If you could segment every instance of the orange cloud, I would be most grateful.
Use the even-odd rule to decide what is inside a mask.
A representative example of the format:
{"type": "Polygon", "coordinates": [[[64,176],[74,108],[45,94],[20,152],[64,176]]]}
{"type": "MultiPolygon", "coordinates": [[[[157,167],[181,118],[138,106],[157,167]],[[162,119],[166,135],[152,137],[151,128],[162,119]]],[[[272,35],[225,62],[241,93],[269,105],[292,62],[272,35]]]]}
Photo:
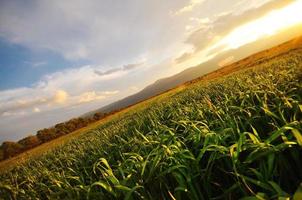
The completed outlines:
{"type": "Polygon", "coordinates": [[[65,102],[66,102],[66,101],[68,97],[68,93],[63,90],[60,90],[56,91],[54,98],[54,102],[57,103],[61,104],[65,102]]]}

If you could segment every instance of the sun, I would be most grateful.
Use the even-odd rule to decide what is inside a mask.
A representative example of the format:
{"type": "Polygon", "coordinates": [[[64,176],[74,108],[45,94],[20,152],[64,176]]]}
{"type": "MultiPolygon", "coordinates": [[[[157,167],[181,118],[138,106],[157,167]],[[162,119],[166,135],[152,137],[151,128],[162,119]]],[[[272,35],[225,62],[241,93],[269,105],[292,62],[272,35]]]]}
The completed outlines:
{"type": "Polygon", "coordinates": [[[234,29],[229,33],[223,36],[219,36],[220,39],[218,40],[210,46],[196,53],[189,59],[177,65],[178,68],[182,70],[188,66],[191,66],[205,62],[213,58],[217,55],[221,53],[232,49],[236,49],[242,46],[256,41],[262,38],[274,35],[285,29],[299,25],[302,25],[302,0],[297,0],[287,6],[280,9],[274,10],[270,12],[264,16],[248,22],[234,29]]]}
{"type": "Polygon", "coordinates": [[[288,6],[278,10],[272,11],[263,17],[260,18],[238,27],[235,29],[216,44],[215,46],[225,46],[225,50],[230,49],[235,49],[241,46],[255,41],[262,37],[267,36],[273,35],[282,30],[289,27],[302,23],[302,1],[298,0],[289,5],[288,6]]]}

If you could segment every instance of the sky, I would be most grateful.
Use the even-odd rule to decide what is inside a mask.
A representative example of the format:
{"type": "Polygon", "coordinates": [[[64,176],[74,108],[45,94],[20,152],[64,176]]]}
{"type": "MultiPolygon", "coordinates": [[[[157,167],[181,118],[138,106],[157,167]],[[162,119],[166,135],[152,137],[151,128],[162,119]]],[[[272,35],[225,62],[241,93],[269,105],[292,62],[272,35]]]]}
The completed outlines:
{"type": "Polygon", "coordinates": [[[229,50],[236,49],[264,38],[270,38],[287,28],[302,24],[302,0],[294,0],[157,0],[148,1],[136,0],[87,0],[32,0],[28,1],[6,0],[0,0],[0,142],[7,140],[17,140],[34,133],[38,130],[80,115],[108,104],[137,92],[158,79],[175,74],[185,69],[207,61],[220,54],[229,50]]]}

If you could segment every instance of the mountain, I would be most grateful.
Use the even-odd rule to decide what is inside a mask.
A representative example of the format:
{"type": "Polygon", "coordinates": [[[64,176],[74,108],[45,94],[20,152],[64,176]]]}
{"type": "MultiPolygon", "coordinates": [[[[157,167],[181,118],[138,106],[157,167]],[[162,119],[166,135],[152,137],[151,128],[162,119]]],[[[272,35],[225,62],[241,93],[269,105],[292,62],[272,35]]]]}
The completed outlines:
{"type": "Polygon", "coordinates": [[[175,75],[158,80],[137,93],[115,102],[101,108],[85,114],[84,117],[92,115],[97,112],[101,112],[105,113],[121,109],[130,106],[154,96],[155,96],[180,85],[198,78],[204,78],[209,77],[214,78],[222,74],[227,74],[237,70],[240,68],[246,68],[263,61],[263,60],[272,58],[290,50],[302,44],[302,36],[298,37],[296,36],[301,35],[302,26],[297,28],[288,29],[268,39],[261,39],[256,42],[245,45],[239,48],[222,53],[209,61],[187,69],[175,75]],[[223,67],[219,66],[222,61],[231,57],[234,63],[223,67]],[[284,43],[283,42],[294,37],[296,38],[284,43]],[[257,51],[259,53],[252,54],[257,51]]]}

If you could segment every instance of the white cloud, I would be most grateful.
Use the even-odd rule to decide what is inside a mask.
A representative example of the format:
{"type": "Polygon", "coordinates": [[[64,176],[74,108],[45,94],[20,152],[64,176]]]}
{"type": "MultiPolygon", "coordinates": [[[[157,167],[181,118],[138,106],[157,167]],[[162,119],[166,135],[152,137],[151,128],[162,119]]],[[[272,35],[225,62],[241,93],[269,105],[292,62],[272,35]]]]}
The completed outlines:
{"type": "Polygon", "coordinates": [[[106,97],[103,95],[99,95],[94,91],[89,91],[91,92],[86,92],[80,95],[79,99],[79,103],[83,103],[90,102],[96,100],[103,99],[106,97]]]}
{"type": "Polygon", "coordinates": [[[22,116],[27,115],[27,112],[23,111],[15,112],[10,112],[8,111],[1,114],[2,117],[9,117],[18,116],[22,116]]]}
{"type": "MultiPolygon", "coordinates": [[[[239,14],[244,12],[248,10],[246,9],[261,7],[261,6],[270,2],[273,2],[277,0],[251,0],[253,1],[249,0],[242,0],[240,1],[236,3],[235,3],[234,7],[238,8],[238,7],[243,9],[238,9],[234,11],[237,12],[239,14]],[[246,5],[249,5],[249,7],[246,7],[246,5]]],[[[285,2],[289,0],[283,0],[285,2]]]]}
{"type": "Polygon", "coordinates": [[[94,87],[95,85],[100,84],[105,81],[111,81],[117,78],[124,76],[130,72],[124,71],[118,71],[118,70],[114,73],[112,73],[101,76],[95,73],[95,71],[99,70],[103,67],[99,66],[95,66],[87,65],[88,66],[83,66],[79,68],[73,69],[69,69],[51,74],[44,77],[39,82],[35,84],[35,87],[54,91],[60,88],[64,90],[72,95],[77,95],[77,94],[85,92],[90,89],[94,87]]]}
{"type": "Polygon", "coordinates": [[[211,21],[210,20],[208,17],[202,18],[192,17],[191,16],[190,21],[197,22],[199,24],[207,24],[211,21]]]}
{"type": "Polygon", "coordinates": [[[113,90],[115,91],[107,91],[101,92],[101,94],[108,95],[114,95],[120,92],[117,90],[113,90]]]}
{"type": "Polygon", "coordinates": [[[10,117],[20,115],[29,114],[33,112],[46,111],[53,110],[62,107],[66,107],[96,100],[104,100],[119,93],[119,90],[111,90],[105,89],[104,84],[105,82],[110,88],[110,84],[108,85],[108,81],[114,81],[115,78],[123,76],[136,68],[129,65],[125,65],[130,67],[127,71],[124,70],[120,71],[118,70],[114,73],[102,76],[100,76],[94,72],[100,68],[99,66],[84,66],[78,69],[69,69],[51,74],[44,77],[31,87],[25,88],[19,88],[2,91],[0,91],[0,115],[3,117],[10,117]]]}
{"type": "Polygon", "coordinates": [[[42,111],[37,107],[34,107],[33,112],[38,113],[42,111]]]}
{"type": "Polygon", "coordinates": [[[113,65],[120,65],[125,62],[131,62],[141,55],[164,50],[170,44],[175,42],[175,38],[182,34],[181,32],[176,30],[181,28],[182,24],[173,24],[167,12],[170,9],[176,9],[180,3],[173,1],[141,1],[131,2],[121,1],[117,3],[94,0],[89,1],[79,0],[69,1],[59,0],[47,1],[44,0],[40,1],[32,1],[25,6],[21,3],[17,1],[7,1],[1,2],[0,11],[0,36],[14,43],[39,51],[43,50],[56,52],[69,60],[88,60],[98,64],[113,65]],[[162,28],[169,26],[169,29],[162,28]]]}
{"type": "Polygon", "coordinates": [[[35,62],[25,61],[23,62],[33,68],[36,68],[44,66],[48,64],[46,61],[39,61],[35,62]]]}
{"type": "Polygon", "coordinates": [[[188,4],[175,12],[174,14],[177,15],[188,12],[192,11],[194,8],[204,2],[204,0],[190,0],[189,4],[188,4]]]}
{"type": "Polygon", "coordinates": [[[140,89],[136,86],[131,86],[129,89],[133,91],[138,91],[140,89]]]}
{"type": "Polygon", "coordinates": [[[57,90],[54,97],[54,102],[57,103],[61,104],[66,102],[66,101],[68,97],[68,93],[66,91],[62,90],[57,90]]]}
{"type": "Polygon", "coordinates": [[[118,68],[113,68],[105,71],[95,70],[94,72],[100,76],[106,76],[114,74],[121,73],[124,71],[129,71],[142,66],[146,63],[144,62],[140,62],[138,63],[128,64],[118,68]]]}
{"type": "Polygon", "coordinates": [[[74,97],[75,101],[79,103],[85,103],[93,101],[100,100],[104,99],[110,96],[118,94],[120,92],[117,90],[113,91],[100,91],[102,92],[91,91],[85,92],[81,94],[78,96],[74,97]]]}

